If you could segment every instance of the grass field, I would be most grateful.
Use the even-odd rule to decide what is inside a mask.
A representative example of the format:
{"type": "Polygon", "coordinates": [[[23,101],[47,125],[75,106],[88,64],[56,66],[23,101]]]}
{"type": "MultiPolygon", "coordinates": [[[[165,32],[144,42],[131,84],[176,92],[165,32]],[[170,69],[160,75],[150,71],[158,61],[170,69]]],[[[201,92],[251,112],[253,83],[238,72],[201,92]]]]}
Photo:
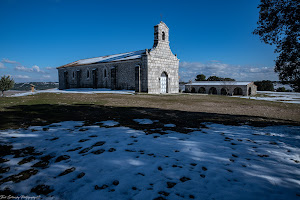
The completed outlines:
{"type": "Polygon", "coordinates": [[[245,123],[255,125],[289,124],[300,125],[300,105],[244,99],[213,95],[191,95],[187,94],[175,95],[146,95],[148,94],[136,95],[108,94],[61,94],[45,93],[30,96],[18,97],[0,98],[0,116],[1,120],[0,125],[1,129],[22,127],[32,125],[36,125],[70,120],[91,121],[104,120],[113,118],[122,121],[126,126],[126,119],[136,117],[158,118],[166,123],[179,123],[177,127],[188,125],[193,126],[202,122],[214,122],[226,124],[234,124],[245,123]]]}

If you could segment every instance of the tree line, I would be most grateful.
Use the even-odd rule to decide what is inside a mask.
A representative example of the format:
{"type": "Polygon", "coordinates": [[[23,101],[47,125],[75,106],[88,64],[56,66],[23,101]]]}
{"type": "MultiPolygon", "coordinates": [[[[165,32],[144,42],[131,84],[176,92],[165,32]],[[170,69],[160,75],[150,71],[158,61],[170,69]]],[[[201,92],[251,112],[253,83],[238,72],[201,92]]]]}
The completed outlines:
{"type": "MultiPolygon", "coordinates": [[[[280,87],[275,90],[274,87],[274,82],[269,80],[263,80],[261,81],[256,81],[253,83],[257,86],[257,90],[260,91],[270,91],[283,92],[287,92],[290,90],[286,90],[285,87],[280,87]]],[[[206,76],[204,74],[200,74],[196,76],[195,81],[235,81],[235,79],[229,78],[225,78],[214,76],[209,76],[207,79],[206,76]]]]}
{"type": "Polygon", "coordinates": [[[195,81],[235,81],[235,79],[229,78],[224,78],[215,76],[211,76],[206,79],[206,76],[203,74],[199,74],[198,76],[197,74],[195,81]]]}

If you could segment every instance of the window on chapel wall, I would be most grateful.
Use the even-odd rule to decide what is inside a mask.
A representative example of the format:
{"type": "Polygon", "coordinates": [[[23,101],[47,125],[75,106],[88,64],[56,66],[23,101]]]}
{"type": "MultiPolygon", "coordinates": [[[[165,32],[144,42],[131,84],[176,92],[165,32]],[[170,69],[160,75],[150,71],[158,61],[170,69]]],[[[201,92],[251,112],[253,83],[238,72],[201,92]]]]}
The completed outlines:
{"type": "Polygon", "coordinates": [[[104,69],[104,78],[108,77],[107,76],[107,71],[108,70],[104,69]]]}
{"type": "Polygon", "coordinates": [[[165,32],[162,32],[162,40],[165,40],[165,32]]]}
{"type": "Polygon", "coordinates": [[[91,71],[87,70],[87,78],[91,77],[90,76],[90,72],[91,71]]]}

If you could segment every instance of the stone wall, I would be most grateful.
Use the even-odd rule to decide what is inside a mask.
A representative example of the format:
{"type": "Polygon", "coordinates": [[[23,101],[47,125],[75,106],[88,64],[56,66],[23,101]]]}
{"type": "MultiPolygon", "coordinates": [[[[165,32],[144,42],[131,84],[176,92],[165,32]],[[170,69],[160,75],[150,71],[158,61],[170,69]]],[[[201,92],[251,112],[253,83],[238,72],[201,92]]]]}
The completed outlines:
{"type": "Polygon", "coordinates": [[[247,85],[237,85],[233,84],[231,85],[227,84],[221,85],[188,85],[190,84],[185,85],[185,92],[190,93],[198,93],[209,94],[213,94],[213,88],[217,89],[216,90],[216,94],[219,95],[226,95],[224,92],[226,92],[228,96],[229,95],[238,95],[249,96],[249,90],[251,90],[250,96],[251,95],[256,95],[257,90],[257,86],[253,83],[251,83],[247,85]],[[238,90],[239,87],[241,90],[241,94],[238,90]],[[222,90],[223,88],[223,93],[222,94],[222,90]]]}
{"type": "Polygon", "coordinates": [[[122,89],[135,90],[135,68],[137,65],[141,66],[141,69],[145,71],[145,66],[141,60],[142,59],[134,59],[136,60],[131,60],[119,62],[103,63],[87,65],[62,68],[58,69],[59,81],[59,89],[74,88],[78,88],[78,78],[80,78],[80,82],[79,87],[82,88],[95,88],[94,82],[94,74],[97,77],[96,86],[98,88],[112,88],[112,76],[111,72],[114,67],[116,71],[116,82],[115,89],[122,89]],[[67,84],[64,78],[67,72],[67,84]],[[78,77],[77,73],[80,73],[80,77],[78,77]],[[93,72],[93,70],[96,70],[95,74],[93,72]]]}
{"type": "Polygon", "coordinates": [[[252,84],[248,85],[247,89],[247,93],[248,95],[246,96],[254,95],[258,94],[257,93],[257,87],[254,83],[250,83],[252,84]],[[249,90],[250,88],[250,93],[252,94],[249,95],[249,90]]]}

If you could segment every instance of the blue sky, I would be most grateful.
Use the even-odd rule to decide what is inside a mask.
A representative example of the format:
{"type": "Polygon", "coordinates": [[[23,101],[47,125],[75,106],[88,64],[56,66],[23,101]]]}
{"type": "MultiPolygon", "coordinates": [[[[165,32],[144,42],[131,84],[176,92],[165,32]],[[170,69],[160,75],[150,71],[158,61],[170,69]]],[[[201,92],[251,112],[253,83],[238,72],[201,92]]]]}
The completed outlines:
{"type": "Polygon", "coordinates": [[[56,67],[81,59],[101,56],[151,48],[153,44],[153,26],[159,23],[161,19],[167,24],[170,30],[170,46],[173,52],[177,54],[180,61],[180,79],[186,81],[194,78],[198,74],[202,73],[208,76],[213,75],[251,81],[267,79],[272,80],[277,80],[277,76],[273,71],[274,61],[276,57],[273,47],[263,43],[251,32],[255,29],[259,14],[258,8],[259,0],[232,0],[164,1],[158,0],[140,1],[62,0],[0,0],[0,75],[12,75],[17,82],[38,81],[57,81],[57,74],[56,67]]]}

